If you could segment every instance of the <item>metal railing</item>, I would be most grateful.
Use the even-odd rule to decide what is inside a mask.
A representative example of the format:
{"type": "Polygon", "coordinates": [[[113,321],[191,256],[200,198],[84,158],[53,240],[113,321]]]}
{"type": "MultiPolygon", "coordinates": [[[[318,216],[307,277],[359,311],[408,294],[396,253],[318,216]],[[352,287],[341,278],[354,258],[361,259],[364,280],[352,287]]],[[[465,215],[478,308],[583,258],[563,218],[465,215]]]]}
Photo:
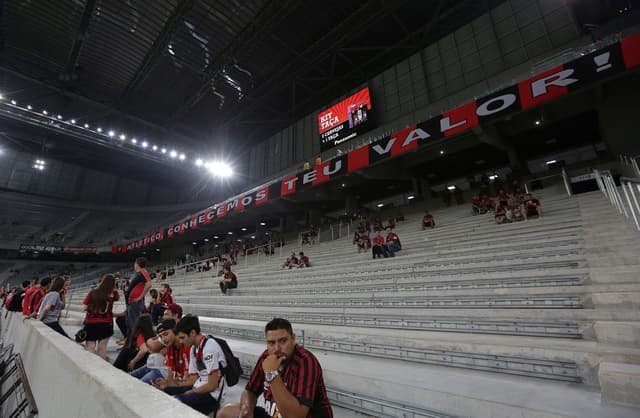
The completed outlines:
{"type": "MultiPolygon", "coordinates": [[[[245,250],[244,254],[245,262],[245,266],[248,266],[249,259],[252,254],[250,254],[253,250],[257,250],[255,260],[256,258],[256,264],[260,264],[260,256],[261,252],[260,249],[263,248],[278,245],[279,249],[279,257],[282,258],[282,249],[284,245],[284,241],[278,241],[269,243],[247,249],[245,250]]],[[[269,248],[269,256],[263,255],[264,261],[268,260],[271,255],[271,251],[269,248]]]]}
{"type": "Polygon", "coordinates": [[[640,190],[640,178],[619,177],[620,187],[616,186],[615,181],[612,175],[609,171],[602,171],[594,170],[594,175],[599,188],[604,195],[611,203],[617,211],[628,219],[633,219],[636,228],[640,233],[640,206],[639,202],[640,190]],[[624,196],[624,200],[620,193],[620,188],[624,196]]]}
{"type": "Polygon", "coordinates": [[[0,346],[0,416],[10,418],[26,417],[29,418],[37,416],[38,412],[36,402],[30,387],[22,359],[19,353],[13,353],[13,345],[0,346]]]}

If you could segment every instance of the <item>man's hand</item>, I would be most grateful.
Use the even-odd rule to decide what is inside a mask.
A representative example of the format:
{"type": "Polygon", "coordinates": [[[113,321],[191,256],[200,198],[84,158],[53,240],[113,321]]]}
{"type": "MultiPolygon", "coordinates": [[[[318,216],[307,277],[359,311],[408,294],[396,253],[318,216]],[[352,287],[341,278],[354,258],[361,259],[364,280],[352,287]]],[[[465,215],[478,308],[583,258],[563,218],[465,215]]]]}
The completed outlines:
{"type": "Polygon", "coordinates": [[[271,354],[265,358],[262,364],[263,371],[266,373],[272,371],[280,370],[279,369],[286,359],[286,356],[279,357],[275,354],[271,354]]]}
{"type": "Polygon", "coordinates": [[[131,360],[128,364],[128,369],[129,371],[133,371],[135,366],[135,364],[134,360],[131,360]]]}
{"type": "Polygon", "coordinates": [[[160,377],[156,379],[155,378],[154,385],[157,387],[162,390],[166,389],[168,386],[167,380],[161,377],[160,377]]]}
{"type": "Polygon", "coordinates": [[[238,418],[253,418],[253,414],[250,410],[249,405],[245,403],[243,403],[240,405],[240,409],[239,413],[238,418]]]}

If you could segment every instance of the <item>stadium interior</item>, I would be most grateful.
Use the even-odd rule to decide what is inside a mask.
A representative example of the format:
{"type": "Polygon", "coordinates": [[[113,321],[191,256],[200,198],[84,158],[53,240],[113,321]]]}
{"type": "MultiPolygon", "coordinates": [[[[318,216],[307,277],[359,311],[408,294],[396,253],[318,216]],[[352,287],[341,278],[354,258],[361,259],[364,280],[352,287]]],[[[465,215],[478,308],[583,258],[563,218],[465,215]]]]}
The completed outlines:
{"type": "MultiPolygon", "coordinates": [[[[510,417],[640,417],[640,144],[635,123],[640,111],[640,0],[383,0],[306,2],[255,0],[60,0],[53,2],[6,0],[2,3],[0,55],[0,374],[0,417],[146,417],[203,416],[167,394],[112,367],[126,336],[116,327],[107,349],[107,361],[88,352],[72,336],[85,325],[86,297],[105,275],[114,274],[120,295],[134,276],[134,262],[143,256],[155,290],[166,283],[185,314],[197,315],[204,333],[225,339],[242,364],[243,376],[224,396],[224,403],[236,403],[265,347],[265,324],[276,317],[291,321],[299,345],[313,352],[321,365],[328,398],[335,418],[510,417]],[[58,322],[70,339],[8,307],[23,282],[70,276],[58,322]],[[221,291],[225,266],[237,276],[237,288],[221,291]],[[385,226],[397,233],[402,247],[390,248],[385,226]],[[388,241],[376,242],[377,228],[388,241]]],[[[113,312],[128,311],[123,296],[113,304],[113,312]]]]}

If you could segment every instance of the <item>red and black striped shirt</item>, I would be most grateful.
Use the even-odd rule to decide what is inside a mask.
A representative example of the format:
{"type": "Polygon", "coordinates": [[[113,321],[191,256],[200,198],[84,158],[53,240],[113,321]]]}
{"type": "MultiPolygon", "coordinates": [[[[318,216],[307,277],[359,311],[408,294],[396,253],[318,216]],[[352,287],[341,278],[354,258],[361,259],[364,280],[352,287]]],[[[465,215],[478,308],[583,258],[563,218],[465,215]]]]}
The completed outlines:
{"type": "MultiPolygon", "coordinates": [[[[312,353],[297,344],[291,356],[281,377],[289,392],[298,399],[301,404],[310,407],[306,418],[333,418],[331,406],[326,393],[321,365],[312,353]]],[[[267,413],[271,413],[271,416],[276,416],[271,411],[275,403],[269,387],[265,382],[265,375],[261,364],[268,355],[268,351],[265,351],[258,360],[245,389],[258,396],[264,392],[267,413]]]]}

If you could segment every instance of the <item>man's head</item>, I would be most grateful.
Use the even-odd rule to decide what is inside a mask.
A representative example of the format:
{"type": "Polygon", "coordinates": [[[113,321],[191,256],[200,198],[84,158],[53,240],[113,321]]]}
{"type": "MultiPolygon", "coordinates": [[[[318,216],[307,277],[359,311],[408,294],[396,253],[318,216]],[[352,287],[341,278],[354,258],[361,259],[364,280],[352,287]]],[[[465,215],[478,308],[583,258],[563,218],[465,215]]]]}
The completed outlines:
{"type": "Polygon", "coordinates": [[[303,257],[304,256],[304,252],[300,251],[299,254],[300,257],[303,257]]]}
{"type": "Polygon", "coordinates": [[[29,288],[31,284],[31,282],[27,280],[26,280],[22,282],[22,288],[25,289],[29,288]]]}
{"type": "Polygon", "coordinates": [[[48,290],[52,280],[48,277],[46,277],[41,280],[40,285],[43,289],[48,290]]]}
{"type": "Polygon", "coordinates": [[[146,258],[142,257],[140,257],[136,259],[134,263],[134,270],[137,272],[146,267],[146,258]]]}
{"type": "Polygon", "coordinates": [[[189,315],[185,315],[178,323],[175,328],[175,332],[177,337],[182,344],[191,346],[197,344],[200,336],[200,327],[199,320],[197,316],[189,315]]]}
{"type": "Polygon", "coordinates": [[[290,360],[295,348],[295,334],[293,333],[291,324],[288,320],[281,318],[274,318],[265,326],[265,332],[268,354],[275,354],[279,357],[285,357],[290,360]]]}
{"type": "Polygon", "coordinates": [[[177,341],[174,330],[176,326],[176,321],[172,319],[166,319],[161,322],[156,328],[156,332],[160,337],[162,341],[165,346],[176,345],[177,341]]]}
{"type": "Polygon", "coordinates": [[[391,227],[387,227],[386,230],[387,234],[391,233],[392,232],[392,228],[391,227]]]}
{"type": "Polygon", "coordinates": [[[377,228],[373,231],[375,232],[375,236],[380,236],[380,229],[377,228]]]}
{"type": "Polygon", "coordinates": [[[230,267],[226,266],[224,266],[223,269],[223,271],[225,274],[230,272],[230,267]]]}
{"type": "Polygon", "coordinates": [[[165,310],[163,316],[163,320],[169,319],[173,319],[177,322],[181,319],[183,314],[183,310],[181,306],[177,304],[173,303],[175,304],[169,304],[165,310]]]}

